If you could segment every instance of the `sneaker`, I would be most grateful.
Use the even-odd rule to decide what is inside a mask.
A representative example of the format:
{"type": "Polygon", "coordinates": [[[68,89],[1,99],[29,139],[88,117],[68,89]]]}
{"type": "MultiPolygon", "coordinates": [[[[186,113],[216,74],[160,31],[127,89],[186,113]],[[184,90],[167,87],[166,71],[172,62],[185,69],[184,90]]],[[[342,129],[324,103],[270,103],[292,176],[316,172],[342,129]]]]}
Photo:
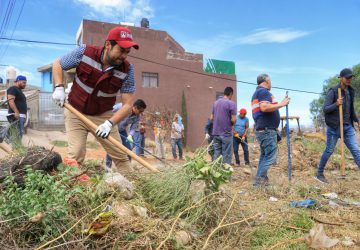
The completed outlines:
{"type": "Polygon", "coordinates": [[[328,181],[323,174],[317,174],[314,178],[320,182],[323,183],[328,184],[329,182],[328,181]]]}

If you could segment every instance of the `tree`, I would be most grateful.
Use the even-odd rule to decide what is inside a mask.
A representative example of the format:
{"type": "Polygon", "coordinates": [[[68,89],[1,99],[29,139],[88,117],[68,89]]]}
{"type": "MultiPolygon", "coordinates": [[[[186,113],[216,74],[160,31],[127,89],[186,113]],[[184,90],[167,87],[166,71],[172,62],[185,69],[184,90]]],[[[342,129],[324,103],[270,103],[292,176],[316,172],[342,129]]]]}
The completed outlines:
{"type": "MultiPolygon", "coordinates": [[[[322,93],[318,99],[314,99],[310,104],[310,111],[313,122],[316,128],[324,128],[325,126],[325,122],[323,110],[323,107],[326,95],[328,91],[331,87],[333,87],[339,83],[339,79],[338,76],[333,76],[328,79],[324,82],[322,93]]],[[[360,115],[360,64],[356,65],[352,68],[354,76],[352,82],[351,86],[355,89],[356,94],[355,95],[355,100],[354,104],[356,113],[360,115]]]]}
{"type": "Polygon", "coordinates": [[[188,123],[187,125],[188,121],[188,114],[187,110],[186,99],[184,91],[183,90],[182,97],[182,121],[184,125],[184,146],[186,146],[187,142],[187,133],[188,123]]]}

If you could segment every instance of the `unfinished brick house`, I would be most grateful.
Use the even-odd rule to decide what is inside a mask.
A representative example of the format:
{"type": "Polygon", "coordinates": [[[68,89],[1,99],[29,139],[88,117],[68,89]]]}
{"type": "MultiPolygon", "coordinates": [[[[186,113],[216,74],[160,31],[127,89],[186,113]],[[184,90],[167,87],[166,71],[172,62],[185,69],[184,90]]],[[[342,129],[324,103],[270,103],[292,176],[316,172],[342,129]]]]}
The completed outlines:
{"type": "MultiPolygon", "coordinates": [[[[148,111],[155,111],[159,107],[164,107],[182,114],[182,96],[184,92],[188,114],[187,121],[188,129],[186,134],[187,140],[187,145],[190,149],[194,149],[200,146],[204,140],[204,126],[211,112],[213,103],[217,96],[221,95],[226,86],[232,86],[236,95],[236,75],[205,73],[203,67],[203,55],[188,52],[165,31],[155,30],[147,28],[130,26],[134,39],[140,46],[139,50],[132,49],[128,59],[135,67],[136,93],[136,98],[140,98],[145,100],[148,106],[148,111]],[[216,78],[215,76],[228,79],[228,80],[216,78]]],[[[80,26],[77,36],[77,42],[86,44],[103,45],[106,36],[109,30],[119,24],[114,24],[87,20],[83,20],[80,26]]],[[[151,132],[146,134],[151,137],[151,132]]],[[[234,100],[236,103],[236,96],[234,96],[234,100]]]]}

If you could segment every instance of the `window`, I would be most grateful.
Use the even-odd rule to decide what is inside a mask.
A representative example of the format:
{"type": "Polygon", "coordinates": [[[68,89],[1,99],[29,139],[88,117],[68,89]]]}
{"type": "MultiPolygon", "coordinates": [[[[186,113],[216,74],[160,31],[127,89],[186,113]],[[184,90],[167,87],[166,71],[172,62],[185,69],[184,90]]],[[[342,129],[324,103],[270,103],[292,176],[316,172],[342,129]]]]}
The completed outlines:
{"type": "Polygon", "coordinates": [[[142,75],[142,87],[155,88],[159,87],[158,73],[143,72],[142,75]]]}
{"type": "Polygon", "coordinates": [[[52,75],[52,71],[50,71],[49,74],[49,82],[51,86],[53,83],[52,75]]]}
{"type": "Polygon", "coordinates": [[[217,100],[223,97],[224,95],[224,93],[222,92],[216,92],[216,100],[217,100]]]}

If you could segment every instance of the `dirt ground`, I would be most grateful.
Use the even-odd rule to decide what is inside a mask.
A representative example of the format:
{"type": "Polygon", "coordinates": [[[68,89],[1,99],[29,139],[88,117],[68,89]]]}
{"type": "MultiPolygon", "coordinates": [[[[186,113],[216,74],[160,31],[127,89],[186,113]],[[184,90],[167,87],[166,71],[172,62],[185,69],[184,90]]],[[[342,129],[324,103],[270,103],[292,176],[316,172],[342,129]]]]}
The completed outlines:
{"type": "MultiPolygon", "coordinates": [[[[300,138],[292,138],[292,160],[293,172],[291,184],[288,180],[287,167],[287,150],[286,139],[279,144],[279,153],[278,164],[270,168],[269,175],[271,186],[264,189],[254,188],[252,184],[259,158],[259,146],[254,140],[249,140],[249,147],[251,166],[244,166],[242,149],[239,150],[242,165],[234,167],[234,173],[231,181],[222,187],[224,191],[230,198],[237,194],[235,209],[246,215],[262,214],[261,218],[253,223],[248,221],[243,227],[236,244],[238,247],[233,249],[264,249],[280,244],[276,249],[308,249],[303,242],[296,242],[288,248],[290,242],[296,238],[305,235],[308,231],[306,222],[310,221],[323,224],[327,235],[331,238],[339,239],[340,243],[333,249],[360,249],[360,192],[358,188],[360,184],[360,171],[347,151],[346,158],[347,174],[345,179],[340,179],[339,163],[341,159],[338,148],[328,162],[325,174],[330,182],[328,185],[320,183],[314,179],[315,170],[324,147],[324,142],[313,140],[304,140],[300,138]],[[314,199],[319,203],[316,209],[290,207],[290,201],[300,201],[306,199],[314,199]],[[322,195],[328,193],[337,193],[338,199],[330,200],[322,195]],[[354,244],[348,247],[342,243],[348,236],[354,244]]],[[[66,142],[66,134],[61,131],[37,131],[29,129],[23,140],[24,145],[37,145],[52,149],[66,157],[66,145],[54,146],[54,141],[66,142]]],[[[105,155],[104,151],[91,134],[89,133],[86,159],[92,159],[103,160],[105,155]]],[[[161,169],[167,168],[171,165],[182,165],[186,161],[173,161],[169,144],[165,145],[167,166],[147,154],[145,158],[149,163],[161,169]]],[[[154,143],[149,140],[146,144],[147,149],[153,153],[154,143]]],[[[214,240],[210,243],[222,247],[234,244],[225,242],[220,244],[214,240]]],[[[193,152],[186,152],[185,155],[192,156],[193,152]]],[[[0,157],[4,156],[2,151],[0,157]]]]}

